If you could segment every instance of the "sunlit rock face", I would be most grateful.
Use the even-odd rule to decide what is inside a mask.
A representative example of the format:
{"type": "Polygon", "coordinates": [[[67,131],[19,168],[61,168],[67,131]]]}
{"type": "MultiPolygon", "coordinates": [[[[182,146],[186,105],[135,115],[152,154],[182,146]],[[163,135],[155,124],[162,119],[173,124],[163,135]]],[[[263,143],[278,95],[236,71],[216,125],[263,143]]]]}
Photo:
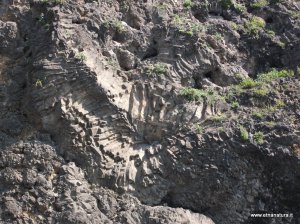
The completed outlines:
{"type": "Polygon", "coordinates": [[[0,223],[120,223],[136,224],[149,223],[191,224],[234,223],[296,223],[299,210],[299,161],[300,149],[299,126],[299,86],[300,40],[299,3],[290,1],[253,2],[208,1],[66,1],[22,1],[0,1],[0,219],[0,223]],[[255,213],[285,213],[294,215],[288,217],[257,219],[250,217],[255,213]]]}

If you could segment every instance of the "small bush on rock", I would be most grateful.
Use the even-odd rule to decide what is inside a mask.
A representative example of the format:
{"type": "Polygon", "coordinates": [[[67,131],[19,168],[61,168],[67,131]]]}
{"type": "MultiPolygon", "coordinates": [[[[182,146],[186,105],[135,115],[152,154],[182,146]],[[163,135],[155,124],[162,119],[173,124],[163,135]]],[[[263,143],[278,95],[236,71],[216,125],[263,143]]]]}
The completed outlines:
{"type": "Polygon", "coordinates": [[[266,24],[266,22],[262,18],[255,16],[254,16],[244,24],[245,29],[247,33],[256,34],[257,34],[262,30],[265,28],[266,24]]]}
{"type": "Polygon", "coordinates": [[[239,85],[243,88],[245,89],[254,87],[258,85],[258,83],[254,80],[251,78],[246,78],[248,79],[244,79],[239,85]]]}
{"type": "Polygon", "coordinates": [[[194,5],[193,4],[192,0],[185,0],[183,4],[184,7],[189,9],[190,8],[194,5]]]}
{"type": "Polygon", "coordinates": [[[264,73],[258,75],[257,81],[265,82],[269,82],[275,79],[280,78],[288,77],[292,77],[294,76],[294,72],[291,70],[281,70],[279,71],[275,69],[272,69],[270,72],[264,73]]]}
{"type": "Polygon", "coordinates": [[[168,70],[166,65],[161,63],[159,63],[152,65],[148,65],[146,68],[146,72],[149,76],[162,75],[166,75],[168,70]]]}
{"type": "Polygon", "coordinates": [[[80,61],[82,62],[86,61],[87,58],[86,57],[83,52],[79,52],[81,53],[76,54],[75,58],[80,61]]]}
{"type": "Polygon", "coordinates": [[[253,136],[254,141],[258,144],[263,144],[264,142],[264,136],[263,132],[262,132],[258,131],[260,132],[255,132],[253,136]]]}
{"type": "Polygon", "coordinates": [[[249,134],[246,128],[242,126],[239,127],[241,139],[244,141],[247,141],[249,138],[249,134]]]}
{"type": "Polygon", "coordinates": [[[199,101],[201,98],[205,99],[207,103],[212,104],[219,100],[223,100],[223,97],[219,95],[216,91],[212,89],[204,90],[197,89],[189,87],[185,87],[187,88],[183,88],[180,92],[179,95],[184,96],[187,100],[192,101],[199,101]]]}
{"type": "Polygon", "coordinates": [[[239,107],[239,103],[235,101],[231,103],[231,109],[235,110],[236,109],[239,107]]]}
{"type": "Polygon", "coordinates": [[[268,5],[270,3],[266,0],[258,0],[251,5],[253,8],[262,8],[268,5]]]}

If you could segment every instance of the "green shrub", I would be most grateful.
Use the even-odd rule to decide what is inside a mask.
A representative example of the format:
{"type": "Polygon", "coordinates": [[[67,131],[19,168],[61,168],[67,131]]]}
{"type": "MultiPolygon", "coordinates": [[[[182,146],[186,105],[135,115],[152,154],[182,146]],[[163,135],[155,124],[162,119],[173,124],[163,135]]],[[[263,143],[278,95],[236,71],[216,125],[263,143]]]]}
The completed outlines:
{"type": "Polygon", "coordinates": [[[270,30],[266,30],[266,34],[267,33],[269,37],[273,38],[277,35],[276,34],[274,31],[270,30]]]}
{"type": "Polygon", "coordinates": [[[197,101],[201,99],[203,97],[207,95],[203,90],[201,90],[189,87],[185,87],[187,88],[183,88],[180,92],[179,95],[184,96],[187,100],[192,101],[197,101]]]}
{"type": "Polygon", "coordinates": [[[77,54],[76,53],[75,58],[82,62],[86,61],[87,58],[86,57],[83,52],[81,52],[77,54]]]}
{"type": "Polygon", "coordinates": [[[258,32],[264,29],[266,25],[266,22],[262,18],[255,16],[254,16],[244,24],[245,29],[247,33],[256,34],[260,33],[258,32]]]}
{"type": "Polygon", "coordinates": [[[217,130],[219,132],[225,132],[226,131],[224,127],[218,127],[217,130]]]}
{"type": "Polygon", "coordinates": [[[220,42],[224,40],[224,37],[219,33],[217,33],[213,35],[213,38],[218,42],[220,42]]]}
{"type": "Polygon", "coordinates": [[[234,6],[235,10],[239,13],[242,13],[246,11],[248,9],[244,6],[246,5],[240,4],[235,4],[234,6]]]}
{"type": "Polygon", "coordinates": [[[281,108],[285,106],[285,105],[284,101],[280,100],[276,100],[275,107],[277,108],[281,108]]]}
{"type": "Polygon", "coordinates": [[[240,132],[240,136],[243,141],[247,141],[249,138],[249,134],[246,128],[242,126],[239,127],[240,132]]]}
{"type": "Polygon", "coordinates": [[[43,87],[43,83],[42,80],[38,79],[37,81],[36,79],[35,86],[35,87],[39,87],[42,88],[43,87]]]}
{"type": "Polygon", "coordinates": [[[113,25],[115,28],[117,32],[121,33],[125,31],[125,27],[122,22],[123,21],[117,20],[116,19],[113,23],[113,25]]]}
{"type": "Polygon", "coordinates": [[[211,104],[219,100],[223,100],[223,97],[218,94],[215,90],[211,89],[205,90],[201,90],[189,87],[185,87],[180,91],[179,95],[184,96],[187,100],[192,101],[197,101],[201,99],[201,98],[206,99],[207,103],[211,104]]]}
{"type": "Polygon", "coordinates": [[[237,109],[239,107],[239,103],[236,101],[235,101],[231,103],[231,109],[237,109]]]}
{"type": "Polygon", "coordinates": [[[276,43],[280,48],[285,49],[285,45],[286,46],[284,42],[280,41],[277,41],[276,43]]]}
{"type": "Polygon", "coordinates": [[[263,144],[264,142],[264,136],[263,132],[255,132],[253,136],[254,141],[258,144],[263,144]]]}
{"type": "Polygon", "coordinates": [[[224,121],[227,117],[223,114],[219,114],[221,115],[215,115],[209,118],[208,120],[210,120],[216,123],[218,123],[224,121]]]}
{"type": "Polygon", "coordinates": [[[161,75],[166,75],[168,70],[168,69],[166,65],[161,63],[159,63],[152,65],[152,64],[147,66],[146,69],[146,74],[150,76],[161,75]]]}
{"type": "Polygon", "coordinates": [[[266,0],[258,0],[250,6],[254,7],[252,8],[262,8],[268,5],[270,3],[266,0]]]}
{"type": "MultiPolygon", "coordinates": [[[[254,81],[252,78],[248,78],[241,81],[237,86],[238,87],[244,89],[249,89],[254,87],[261,86],[265,83],[268,83],[276,79],[281,78],[288,77],[292,77],[294,76],[294,72],[291,70],[280,70],[272,69],[270,72],[258,74],[257,78],[254,81]]],[[[267,95],[268,91],[269,92],[266,88],[267,87],[262,87],[259,89],[254,90],[254,92],[256,95],[263,96],[267,95]]]]}
{"type": "Polygon", "coordinates": [[[294,72],[291,70],[280,70],[272,69],[270,72],[259,74],[257,78],[257,81],[265,82],[269,82],[275,79],[280,78],[288,77],[292,77],[294,76],[294,72]]]}
{"type": "Polygon", "coordinates": [[[60,4],[61,5],[65,3],[65,0],[54,0],[55,5],[56,4],[60,4]]]}
{"type": "Polygon", "coordinates": [[[206,26],[203,25],[199,23],[192,23],[190,20],[183,16],[177,15],[175,15],[173,19],[173,24],[178,28],[179,32],[186,34],[190,36],[196,35],[197,34],[206,32],[207,29],[206,26]]]}
{"type": "Polygon", "coordinates": [[[193,5],[193,4],[192,0],[184,0],[183,6],[186,8],[188,8],[188,9],[192,7],[193,5]]]}
{"type": "Polygon", "coordinates": [[[196,123],[195,128],[197,134],[202,134],[204,132],[204,128],[198,124],[197,125],[196,123]]]}
{"type": "Polygon", "coordinates": [[[264,117],[265,115],[263,112],[259,111],[254,111],[252,114],[253,116],[260,119],[264,117]]]}
{"type": "Polygon", "coordinates": [[[252,88],[259,85],[259,83],[258,83],[254,80],[251,78],[246,78],[248,79],[245,79],[238,85],[242,86],[240,87],[244,89],[247,88],[252,88]]]}
{"type": "Polygon", "coordinates": [[[265,121],[263,122],[260,123],[269,127],[273,127],[277,124],[273,121],[265,121]]]}
{"type": "Polygon", "coordinates": [[[256,89],[255,88],[253,92],[254,94],[254,95],[258,97],[262,97],[266,96],[269,92],[269,89],[263,86],[263,87],[256,89]]]}
{"type": "Polygon", "coordinates": [[[203,33],[207,31],[207,27],[203,26],[205,25],[197,24],[193,24],[191,25],[191,29],[193,33],[194,34],[199,33],[203,33]]]}
{"type": "Polygon", "coordinates": [[[239,25],[234,22],[230,21],[230,26],[231,26],[233,30],[238,30],[239,29],[239,25]]]}
{"type": "Polygon", "coordinates": [[[292,18],[297,20],[300,19],[300,12],[298,11],[288,10],[289,14],[293,17],[292,18]]]}
{"type": "Polygon", "coordinates": [[[180,25],[184,23],[185,19],[184,17],[176,14],[173,18],[173,22],[177,25],[180,25]]]}

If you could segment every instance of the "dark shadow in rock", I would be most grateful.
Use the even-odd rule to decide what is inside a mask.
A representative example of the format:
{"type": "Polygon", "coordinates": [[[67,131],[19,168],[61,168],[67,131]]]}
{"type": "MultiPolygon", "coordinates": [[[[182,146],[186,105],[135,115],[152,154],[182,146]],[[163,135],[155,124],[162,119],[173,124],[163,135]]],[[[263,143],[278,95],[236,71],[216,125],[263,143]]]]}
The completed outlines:
{"type": "Polygon", "coordinates": [[[143,61],[150,58],[156,57],[158,55],[158,51],[155,47],[151,47],[149,48],[148,48],[145,54],[142,58],[141,60],[143,61]]]}

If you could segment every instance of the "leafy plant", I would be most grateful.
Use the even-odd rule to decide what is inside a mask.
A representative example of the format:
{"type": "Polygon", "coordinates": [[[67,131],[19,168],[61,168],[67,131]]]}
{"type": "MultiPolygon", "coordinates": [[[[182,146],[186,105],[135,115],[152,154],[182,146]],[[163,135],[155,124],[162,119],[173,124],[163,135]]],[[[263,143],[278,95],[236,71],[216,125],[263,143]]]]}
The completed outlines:
{"type": "Polygon", "coordinates": [[[273,127],[277,124],[273,121],[265,121],[263,122],[260,123],[269,127],[273,127]]]}
{"type": "Polygon", "coordinates": [[[82,62],[86,61],[87,58],[86,57],[83,52],[79,52],[81,53],[76,54],[75,58],[82,62]]]}
{"type": "Polygon", "coordinates": [[[293,17],[291,18],[298,20],[296,19],[300,19],[300,12],[299,11],[289,10],[288,9],[289,14],[293,17]]]}
{"type": "Polygon", "coordinates": [[[257,81],[264,82],[269,82],[275,79],[280,78],[288,77],[292,77],[294,76],[294,72],[291,70],[280,70],[272,69],[270,72],[259,74],[257,78],[257,81]]]}
{"type": "Polygon", "coordinates": [[[241,125],[239,128],[240,132],[240,136],[243,141],[247,141],[249,138],[249,134],[246,128],[241,125]]]}
{"type": "Polygon", "coordinates": [[[35,87],[39,87],[42,88],[43,86],[42,80],[38,79],[37,81],[36,79],[35,86],[35,87]]]}
{"type": "Polygon", "coordinates": [[[285,43],[281,41],[277,41],[276,43],[280,48],[285,49],[285,43]]]}
{"type": "Polygon", "coordinates": [[[176,24],[180,24],[179,25],[183,23],[185,20],[186,19],[182,16],[176,14],[173,18],[173,22],[176,24]]]}
{"type": "Polygon", "coordinates": [[[277,35],[276,34],[274,31],[270,30],[266,30],[266,34],[267,33],[269,37],[273,38],[277,35]]]}
{"type": "Polygon", "coordinates": [[[60,4],[61,5],[65,3],[65,0],[54,0],[55,5],[56,4],[60,4]]]}
{"type": "MultiPolygon", "coordinates": [[[[259,86],[261,86],[266,83],[268,83],[276,79],[281,78],[288,77],[292,77],[294,76],[294,72],[291,70],[280,70],[272,69],[272,70],[266,73],[257,74],[259,75],[257,77],[254,81],[252,78],[248,78],[241,81],[241,82],[237,85],[243,89],[247,89],[259,86]]],[[[258,95],[266,95],[267,93],[267,89],[266,91],[265,87],[260,89],[255,90],[255,93],[258,95]]]]}
{"type": "Polygon", "coordinates": [[[168,70],[166,65],[161,63],[159,63],[152,65],[152,64],[147,66],[146,69],[146,74],[151,75],[149,76],[160,75],[166,75],[168,70]]]}
{"type": "Polygon", "coordinates": [[[254,111],[252,114],[253,116],[260,119],[264,117],[265,114],[260,111],[254,111]]]}
{"type": "Polygon", "coordinates": [[[258,131],[260,132],[255,132],[253,136],[254,141],[258,144],[263,144],[264,142],[264,136],[263,132],[262,132],[258,131]]]}
{"type": "Polygon", "coordinates": [[[225,132],[226,131],[224,127],[219,127],[217,128],[218,132],[225,132]]]}
{"type": "Polygon", "coordinates": [[[239,29],[239,25],[234,22],[230,21],[230,23],[229,23],[232,28],[232,29],[237,30],[239,29]]]}
{"type": "Polygon", "coordinates": [[[197,134],[202,134],[204,132],[204,128],[198,124],[197,125],[196,123],[195,128],[197,134]]]}
{"type": "Polygon", "coordinates": [[[275,108],[276,107],[277,108],[281,108],[285,106],[285,103],[281,100],[276,100],[275,108]]]}
{"type": "Polygon", "coordinates": [[[235,10],[239,13],[242,13],[246,11],[248,9],[244,6],[246,5],[236,3],[234,6],[235,10]]]}
{"type": "Polygon", "coordinates": [[[189,87],[185,87],[187,88],[183,88],[180,92],[179,95],[184,96],[187,100],[192,101],[197,101],[201,99],[202,97],[206,96],[206,93],[202,90],[197,89],[189,87]]]}
{"type": "Polygon", "coordinates": [[[254,80],[251,78],[246,78],[248,79],[244,79],[239,85],[241,88],[245,89],[254,87],[259,85],[259,83],[258,83],[254,80]]]}
{"type": "Polygon", "coordinates": [[[191,26],[191,30],[193,33],[194,34],[199,33],[203,33],[207,31],[207,29],[204,25],[198,24],[192,24],[191,26]]]}
{"type": "Polygon", "coordinates": [[[223,114],[219,114],[221,115],[215,115],[209,118],[209,120],[213,121],[214,122],[221,122],[225,120],[226,118],[227,117],[223,114]]]}
{"type": "Polygon", "coordinates": [[[216,91],[212,89],[204,90],[197,89],[189,87],[185,87],[180,91],[179,95],[184,96],[187,100],[192,101],[199,101],[200,99],[204,99],[208,102],[206,103],[212,104],[217,101],[219,100],[223,100],[223,97],[219,95],[216,91]]]}
{"type": "Polygon", "coordinates": [[[213,38],[214,36],[214,38],[217,42],[221,42],[224,38],[220,33],[215,33],[217,34],[214,34],[213,38]]]}
{"type": "Polygon", "coordinates": [[[117,20],[115,20],[113,24],[115,28],[117,31],[117,32],[121,33],[125,31],[125,27],[122,22],[123,21],[117,20]]]}
{"type": "Polygon", "coordinates": [[[261,97],[265,96],[270,92],[269,89],[264,86],[260,88],[258,88],[253,90],[254,95],[257,97],[261,97]]]}
{"type": "Polygon", "coordinates": [[[203,25],[198,23],[193,23],[185,17],[183,17],[185,16],[175,15],[173,19],[173,24],[178,27],[179,32],[186,34],[190,36],[196,35],[197,34],[206,32],[207,28],[203,25]]]}
{"type": "Polygon", "coordinates": [[[244,27],[247,33],[256,34],[257,34],[262,30],[265,28],[266,24],[266,22],[261,17],[253,16],[251,19],[245,22],[244,27]]]}
{"type": "Polygon", "coordinates": [[[206,89],[208,90],[204,91],[205,93],[205,97],[207,101],[207,103],[212,104],[219,100],[224,100],[224,97],[219,95],[214,89],[206,89]]]}
{"type": "Polygon", "coordinates": [[[231,103],[231,109],[235,109],[234,110],[238,108],[239,107],[239,103],[236,101],[235,101],[231,103]]]}
{"type": "Polygon", "coordinates": [[[253,8],[262,8],[268,5],[270,3],[266,0],[258,0],[251,5],[253,8]]]}
{"type": "Polygon", "coordinates": [[[192,7],[193,5],[193,4],[192,0],[184,0],[183,6],[186,8],[188,8],[188,9],[192,7]]]}

